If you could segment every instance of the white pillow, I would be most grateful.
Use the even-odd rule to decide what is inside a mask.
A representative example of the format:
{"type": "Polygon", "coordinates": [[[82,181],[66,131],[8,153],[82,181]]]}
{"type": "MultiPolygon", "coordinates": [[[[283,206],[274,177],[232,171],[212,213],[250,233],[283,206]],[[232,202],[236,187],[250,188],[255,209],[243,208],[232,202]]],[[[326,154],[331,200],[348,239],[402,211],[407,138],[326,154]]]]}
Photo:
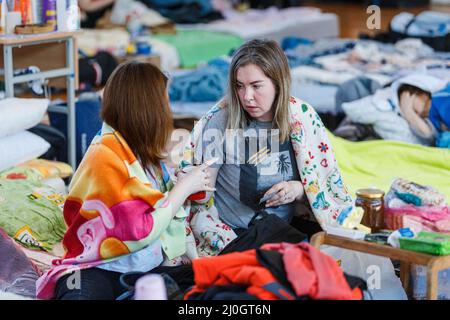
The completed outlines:
{"type": "Polygon", "coordinates": [[[67,196],[68,192],[67,188],[63,179],[59,177],[54,177],[56,178],[51,178],[43,179],[41,182],[51,187],[60,193],[67,196]]]}
{"type": "Polygon", "coordinates": [[[0,100],[0,138],[17,133],[35,126],[41,121],[48,107],[49,103],[49,99],[31,99],[11,98],[0,100]]]}
{"type": "Polygon", "coordinates": [[[45,140],[38,136],[28,131],[22,131],[22,132],[12,135],[0,138],[0,171],[8,169],[21,163],[38,157],[44,154],[50,148],[50,144],[45,140]]]}

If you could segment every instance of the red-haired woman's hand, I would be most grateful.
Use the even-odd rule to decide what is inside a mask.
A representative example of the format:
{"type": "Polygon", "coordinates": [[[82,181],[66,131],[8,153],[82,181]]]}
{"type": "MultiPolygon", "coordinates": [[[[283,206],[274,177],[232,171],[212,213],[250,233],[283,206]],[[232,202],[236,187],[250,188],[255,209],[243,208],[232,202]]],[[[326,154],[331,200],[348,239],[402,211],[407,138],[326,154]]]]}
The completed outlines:
{"type": "Polygon", "coordinates": [[[208,161],[203,164],[198,166],[194,166],[184,169],[183,168],[184,172],[182,174],[178,174],[177,179],[178,177],[177,185],[181,184],[187,191],[188,195],[189,195],[204,191],[208,191],[212,192],[216,190],[211,185],[211,178],[207,168],[217,161],[211,160],[213,161],[208,161]]]}

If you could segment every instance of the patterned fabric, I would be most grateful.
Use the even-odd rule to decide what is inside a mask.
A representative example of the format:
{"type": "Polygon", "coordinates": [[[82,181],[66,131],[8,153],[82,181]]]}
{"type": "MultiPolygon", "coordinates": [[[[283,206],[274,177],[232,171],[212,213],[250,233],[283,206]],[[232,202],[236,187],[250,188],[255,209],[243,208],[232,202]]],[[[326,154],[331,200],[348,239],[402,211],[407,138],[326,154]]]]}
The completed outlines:
{"type": "Polygon", "coordinates": [[[186,253],[185,219],[188,214],[181,208],[172,220],[172,204],[167,200],[168,192],[173,186],[169,179],[162,191],[151,185],[142,167],[121,135],[104,123],[100,133],[94,139],[71,182],[69,195],[64,206],[64,217],[68,229],[62,241],[66,251],[64,257],[53,261],[53,268],[45,273],[37,282],[37,294],[40,299],[52,298],[56,281],[61,277],[74,271],[93,267],[116,260],[124,255],[138,251],[160,239],[162,248],[169,260],[186,253]]]}
{"type": "MultiPolygon", "coordinates": [[[[319,116],[309,104],[294,97],[290,98],[290,109],[291,139],[302,183],[316,220],[317,220],[325,231],[327,226],[333,226],[349,228],[354,228],[360,223],[363,212],[361,208],[354,206],[354,202],[343,182],[335,157],[324,126],[319,116]]],[[[190,202],[191,227],[197,241],[199,256],[218,254],[230,241],[236,237],[235,233],[220,220],[214,205],[214,198],[212,197],[206,202],[190,202]]],[[[203,129],[208,122],[220,109],[225,107],[224,103],[218,103],[198,122],[191,133],[190,140],[184,151],[183,161],[180,166],[181,169],[193,164],[198,164],[202,158],[201,147],[203,129]]]]}
{"type": "Polygon", "coordinates": [[[14,167],[4,171],[0,171],[0,179],[22,180],[28,180],[39,181],[44,179],[60,177],[61,178],[65,178],[71,176],[73,172],[71,166],[65,163],[61,162],[53,161],[42,159],[33,159],[18,165],[14,167]]]}
{"type": "Polygon", "coordinates": [[[40,250],[51,251],[54,245],[60,243],[66,231],[66,227],[62,214],[65,195],[46,185],[38,181],[2,179],[0,177],[0,227],[11,237],[23,246],[31,249],[40,250]]]}

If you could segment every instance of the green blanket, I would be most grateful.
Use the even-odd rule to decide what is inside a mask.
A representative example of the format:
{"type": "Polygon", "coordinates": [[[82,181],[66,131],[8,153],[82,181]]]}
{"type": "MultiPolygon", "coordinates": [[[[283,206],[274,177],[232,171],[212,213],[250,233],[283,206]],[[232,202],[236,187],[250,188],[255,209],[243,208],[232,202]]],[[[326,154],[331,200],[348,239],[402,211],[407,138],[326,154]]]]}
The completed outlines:
{"type": "Polygon", "coordinates": [[[161,34],[153,35],[152,37],[159,40],[164,41],[176,47],[179,55],[182,68],[195,68],[199,62],[206,62],[214,58],[230,54],[230,51],[237,48],[243,43],[243,39],[235,35],[226,33],[200,30],[177,30],[177,34],[161,34]]]}
{"type": "Polygon", "coordinates": [[[335,151],[336,158],[338,162],[345,183],[353,194],[357,189],[371,186],[379,188],[387,192],[394,178],[399,177],[424,185],[431,185],[446,196],[447,203],[450,199],[450,149],[429,147],[393,141],[381,140],[358,142],[353,142],[342,139],[328,133],[335,151]]]}
{"type": "Polygon", "coordinates": [[[11,237],[24,246],[36,249],[52,250],[52,246],[61,241],[66,230],[62,209],[65,197],[57,192],[52,188],[41,183],[28,180],[18,180],[0,179],[0,227],[11,237]]]}

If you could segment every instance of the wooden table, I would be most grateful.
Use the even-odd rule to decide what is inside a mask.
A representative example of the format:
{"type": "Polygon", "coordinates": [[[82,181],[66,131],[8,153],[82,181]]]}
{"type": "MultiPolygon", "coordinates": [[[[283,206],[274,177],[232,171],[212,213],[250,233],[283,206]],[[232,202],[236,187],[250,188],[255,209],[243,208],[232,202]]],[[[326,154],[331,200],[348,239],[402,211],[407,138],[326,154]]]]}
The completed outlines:
{"type": "Polygon", "coordinates": [[[321,245],[328,245],[386,257],[401,261],[400,270],[400,278],[404,287],[406,292],[410,294],[410,278],[411,264],[415,264],[427,266],[427,299],[432,300],[437,300],[438,280],[438,271],[445,269],[450,268],[450,255],[444,256],[438,256],[421,253],[392,247],[388,245],[384,245],[360,240],[356,240],[328,234],[325,232],[319,232],[311,237],[311,245],[319,249],[321,245]]]}

